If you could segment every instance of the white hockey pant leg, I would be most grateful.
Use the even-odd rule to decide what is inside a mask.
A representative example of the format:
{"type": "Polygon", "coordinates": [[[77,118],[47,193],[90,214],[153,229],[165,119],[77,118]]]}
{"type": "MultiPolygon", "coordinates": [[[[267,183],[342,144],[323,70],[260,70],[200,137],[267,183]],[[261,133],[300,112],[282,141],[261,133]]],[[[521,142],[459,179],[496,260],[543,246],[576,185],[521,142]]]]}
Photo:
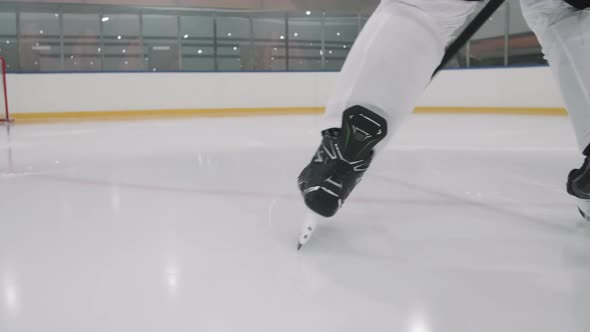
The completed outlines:
{"type": "MultiPolygon", "coordinates": [[[[578,10],[570,6],[561,0],[521,0],[524,16],[532,30],[536,33],[542,46],[546,58],[549,62],[554,76],[559,86],[572,122],[580,151],[584,152],[590,143],[590,10],[578,10]]],[[[590,214],[590,201],[577,198],[577,203],[580,210],[588,220],[590,214]]]]}
{"type": "Polygon", "coordinates": [[[583,152],[590,144],[590,9],[584,10],[578,10],[561,0],[521,0],[525,18],[532,30],[536,33],[542,46],[546,58],[549,62],[554,76],[559,86],[572,122],[580,151],[583,152]]]}
{"type": "Polygon", "coordinates": [[[389,135],[378,147],[383,147],[406,116],[412,111],[429,82],[434,71],[440,63],[445,51],[445,46],[450,42],[452,35],[465,21],[478,3],[457,0],[383,0],[370,19],[355,43],[338,77],[335,90],[328,104],[326,115],[322,124],[323,128],[340,127],[342,114],[349,107],[359,105],[381,115],[388,121],[389,135]]]}

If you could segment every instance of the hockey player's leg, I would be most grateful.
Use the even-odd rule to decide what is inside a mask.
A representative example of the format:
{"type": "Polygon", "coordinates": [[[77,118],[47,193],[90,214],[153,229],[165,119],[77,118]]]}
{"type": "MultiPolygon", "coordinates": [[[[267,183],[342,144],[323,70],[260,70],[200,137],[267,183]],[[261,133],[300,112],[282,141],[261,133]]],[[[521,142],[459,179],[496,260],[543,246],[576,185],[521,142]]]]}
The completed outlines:
{"type": "Polygon", "coordinates": [[[546,57],[549,62],[562,94],[578,141],[579,149],[587,158],[582,167],[571,172],[568,178],[567,188],[569,193],[578,198],[580,211],[587,219],[590,214],[590,163],[588,159],[590,151],[590,9],[580,10],[584,2],[588,7],[588,1],[581,1],[569,0],[576,8],[562,0],[521,0],[524,14],[527,21],[540,40],[546,57]]]}
{"type": "Polygon", "coordinates": [[[446,44],[450,41],[452,35],[464,22],[475,6],[474,1],[450,0],[383,0],[361,33],[350,53],[339,77],[323,123],[325,129],[322,142],[312,161],[299,176],[299,187],[309,208],[322,216],[330,217],[335,214],[360,180],[371,163],[376,150],[388,140],[406,116],[411,112],[443,56],[446,44]]]}

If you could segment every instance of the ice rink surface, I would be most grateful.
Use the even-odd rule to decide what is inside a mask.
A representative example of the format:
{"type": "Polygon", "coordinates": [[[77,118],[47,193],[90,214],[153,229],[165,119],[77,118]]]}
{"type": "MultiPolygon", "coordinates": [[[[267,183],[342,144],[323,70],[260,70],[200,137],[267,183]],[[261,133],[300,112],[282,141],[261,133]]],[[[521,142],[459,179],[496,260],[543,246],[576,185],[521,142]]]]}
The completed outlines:
{"type": "Polygon", "coordinates": [[[576,213],[575,201],[565,194],[565,180],[570,169],[582,165],[567,118],[478,115],[413,115],[375,164],[334,222],[322,224],[302,252],[296,252],[297,235],[306,212],[296,188],[296,177],[320,143],[316,117],[235,118],[31,125],[0,127],[0,331],[5,332],[376,332],[590,332],[590,227],[576,213]]]}

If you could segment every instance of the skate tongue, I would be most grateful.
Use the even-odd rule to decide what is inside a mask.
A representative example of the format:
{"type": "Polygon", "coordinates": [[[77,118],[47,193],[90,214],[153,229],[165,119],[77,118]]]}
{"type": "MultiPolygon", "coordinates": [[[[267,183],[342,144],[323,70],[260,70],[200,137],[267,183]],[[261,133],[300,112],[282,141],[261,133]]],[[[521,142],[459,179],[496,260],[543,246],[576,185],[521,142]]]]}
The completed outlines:
{"type": "Polygon", "coordinates": [[[347,160],[352,161],[360,160],[370,158],[374,147],[386,137],[387,133],[387,124],[386,120],[375,113],[367,109],[360,106],[355,106],[344,112],[341,139],[343,146],[343,154],[347,160]]]}
{"type": "Polygon", "coordinates": [[[342,153],[345,158],[350,161],[364,160],[369,158],[373,152],[373,148],[380,142],[382,138],[377,132],[379,128],[371,130],[364,130],[368,127],[363,128],[352,125],[348,128],[346,128],[346,132],[342,134],[341,142],[343,143],[343,149],[342,153]]]}

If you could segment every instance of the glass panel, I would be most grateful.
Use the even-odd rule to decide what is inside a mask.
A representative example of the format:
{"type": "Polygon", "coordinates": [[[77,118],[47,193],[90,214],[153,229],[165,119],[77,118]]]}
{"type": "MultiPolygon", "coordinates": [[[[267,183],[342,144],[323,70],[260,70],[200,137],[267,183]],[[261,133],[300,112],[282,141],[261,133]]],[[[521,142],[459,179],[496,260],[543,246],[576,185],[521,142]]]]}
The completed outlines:
{"type": "Polygon", "coordinates": [[[509,0],[510,6],[510,26],[509,59],[509,65],[542,65],[547,63],[543,56],[540,45],[537,38],[528,26],[523,17],[520,5],[519,0],[509,0]]]}
{"type": "Polygon", "coordinates": [[[178,26],[178,20],[176,16],[156,15],[143,15],[143,38],[145,49],[147,67],[157,71],[176,71],[180,69],[179,63],[178,26]]]}
{"type": "Polygon", "coordinates": [[[176,16],[162,15],[143,15],[143,31],[144,37],[165,37],[176,38],[178,34],[178,22],[176,16]]]}
{"type": "Polygon", "coordinates": [[[18,68],[18,48],[17,37],[16,14],[15,12],[6,12],[0,11],[0,55],[6,59],[8,71],[16,71],[18,68]]]}
{"type": "Polygon", "coordinates": [[[326,52],[325,57],[326,64],[325,66],[326,70],[339,71],[348,55],[349,51],[357,37],[359,28],[359,22],[358,17],[350,17],[332,18],[328,17],[325,21],[325,34],[326,38],[325,47],[326,52]]]}
{"type": "Polygon", "coordinates": [[[471,57],[470,61],[471,67],[505,66],[505,42],[506,20],[506,5],[503,5],[485,24],[472,40],[470,45],[471,57]]]}
{"type": "Polygon", "coordinates": [[[286,71],[286,47],[285,40],[280,38],[286,34],[285,16],[276,15],[271,17],[253,17],[253,31],[254,41],[252,50],[254,62],[252,69],[258,71],[286,71]]]}
{"type": "Polygon", "coordinates": [[[139,35],[140,30],[139,15],[135,14],[104,14],[102,20],[104,46],[101,50],[103,57],[103,69],[107,71],[133,71],[146,69],[144,56],[139,35]]]}
{"type": "Polygon", "coordinates": [[[214,46],[214,19],[210,16],[180,16],[181,26],[181,32],[180,30],[182,49],[182,69],[190,71],[215,71],[214,46]]]}
{"type": "Polygon", "coordinates": [[[214,48],[211,46],[183,46],[183,69],[190,71],[214,71],[214,48]]]}
{"type": "MultiPolygon", "coordinates": [[[[236,12],[226,11],[205,13],[179,10],[177,14],[170,11],[150,7],[142,17],[139,8],[77,4],[56,5],[0,3],[0,55],[7,58],[10,71],[97,71],[101,70],[124,71],[175,71],[179,70],[196,71],[295,71],[340,70],[359,32],[367,22],[369,15],[367,11],[354,15],[314,12],[290,13],[287,27],[285,13],[269,12],[236,12]],[[17,5],[21,12],[20,21],[16,11],[17,5]],[[60,38],[63,26],[63,51],[60,38]],[[60,16],[58,8],[64,11],[60,16]]],[[[471,41],[469,59],[465,48],[452,60],[448,67],[504,66],[505,61],[505,39],[507,8],[509,13],[508,65],[546,64],[539,43],[524,21],[518,0],[507,0],[507,7],[502,7],[484,26],[471,41]]]]}
{"type": "Polygon", "coordinates": [[[20,27],[21,37],[19,45],[20,47],[20,69],[24,71],[52,71],[61,70],[60,30],[59,13],[22,12],[20,16],[20,27]]]}
{"type": "Polygon", "coordinates": [[[100,51],[101,47],[100,38],[100,16],[97,14],[77,14],[63,13],[64,44],[64,69],[67,71],[97,71],[101,70],[102,66],[100,51]]]}
{"type": "Polygon", "coordinates": [[[14,12],[8,12],[0,11],[0,35],[3,36],[9,35],[14,36],[16,36],[16,13],[14,12]]]}
{"type": "Polygon", "coordinates": [[[220,16],[217,19],[218,62],[219,70],[224,71],[254,70],[254,59],[253,42],[251,32],[250,17],[220,16]]]}
{"type": "Polygon", "coordinates": [[[223,46],[218,46],[218,65],[220,71],[238,71],[247,70],[247,62],[250,58],[250,49],[248,46],[244,47],[240,47],[238,53],[234,55],[234,51],[233,47],[223,46]]]}
{"type": "Polygon", "coordinates": [[[152,70],[156,67],[156,71],[177,71],[180,69],[179,62],[179,48],[177,42],[164,39],[151,39],[149,40],[144,40],[145,50],[144,52],[145,56],[144,61],[146,62],[146,66],[152,70]]]}
{"type": "Polygon", "coordinates": [[[322,22],[323,18],[321,16],[305,15],[307,16],[293,17],[289,17],[289,50],[288,69],[294,71],[319,71],[323,70],[322,33],[322,22]]]}

